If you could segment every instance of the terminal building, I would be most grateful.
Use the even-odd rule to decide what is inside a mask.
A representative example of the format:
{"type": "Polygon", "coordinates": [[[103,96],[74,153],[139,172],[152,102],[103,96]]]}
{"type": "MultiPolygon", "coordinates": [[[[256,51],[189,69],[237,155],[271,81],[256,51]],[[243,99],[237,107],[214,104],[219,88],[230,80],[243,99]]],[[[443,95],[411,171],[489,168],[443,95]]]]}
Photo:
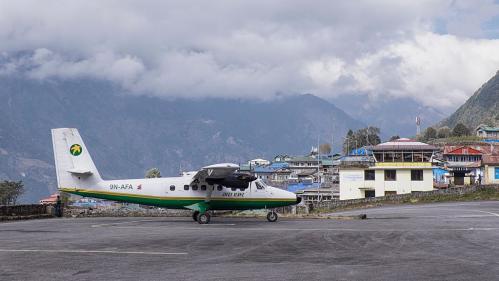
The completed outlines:
{"type": "Polygon", "coordinates": [[[370,157],[366,157],[366,161],[360,161],[352,163],[345,163],[340,165],[339,173],[340,183],[340,200],[356,199],[370,197],[377,197],[396,194],[404,194],[421,191],[429,191],[433,190],[433,182],[432,159],[438,148],[430,145],[409,139],[403,138],[377,145],[370,148],[370,157]]]}

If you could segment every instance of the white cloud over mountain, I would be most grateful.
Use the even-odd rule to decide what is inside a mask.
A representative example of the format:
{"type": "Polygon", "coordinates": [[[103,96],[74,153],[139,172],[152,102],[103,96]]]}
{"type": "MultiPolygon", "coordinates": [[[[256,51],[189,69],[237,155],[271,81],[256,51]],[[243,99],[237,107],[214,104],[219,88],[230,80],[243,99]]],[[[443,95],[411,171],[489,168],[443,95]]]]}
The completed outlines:
{"type": "Polygon", "coordinates": [[[201,97],[207,96],[272,98],[276,95],[309,92],[326,98],[341,95],[367,94],[371,98],[411,97],[424,104],[447,110],[458,106],[499,69],[499,40],[494,39],[494,26],[483,29],[485,24],[499,17],[499,6],[493,1],[441,1],[202,1],[194,2],[158,1],[79,1],[69,2],[49,1],[0,1],[0,75],[27,75],[33,79],[70,78],[90,77],[114,81],[133,92],[164,96],[201,97]]]}

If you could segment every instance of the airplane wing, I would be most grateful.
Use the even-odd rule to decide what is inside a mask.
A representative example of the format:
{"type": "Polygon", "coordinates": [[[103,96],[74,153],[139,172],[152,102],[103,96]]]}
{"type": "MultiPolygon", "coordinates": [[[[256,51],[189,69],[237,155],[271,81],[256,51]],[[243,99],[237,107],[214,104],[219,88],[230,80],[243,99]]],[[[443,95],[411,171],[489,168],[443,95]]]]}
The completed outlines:
{"type": "MultiPolygon", "coordinates": [[[[205,182],[211,185],[217,184],[244,189],[248,187],[249,182],[256,180],[256,177],[250,174],[235,172],[239,169],[238,165],[230,163],[222,163],[204,167],[192,176],[191,185],[205,182]]],[[[205,200],[201,202],[184,207],[196,211],[203,212],[209,208],[213,188],[208,188],[205,200]]]]}
{"type": "Polygon", "coordinates": [[[191,184],[202,182],[206,182],[210,180],[210,179],[215,180],[221,180],[233,174],[240,167],[236,164],[228,163],[223,163],[219,164],[216,164],[204,167],[195,174],[192,179],[191,184]]]}

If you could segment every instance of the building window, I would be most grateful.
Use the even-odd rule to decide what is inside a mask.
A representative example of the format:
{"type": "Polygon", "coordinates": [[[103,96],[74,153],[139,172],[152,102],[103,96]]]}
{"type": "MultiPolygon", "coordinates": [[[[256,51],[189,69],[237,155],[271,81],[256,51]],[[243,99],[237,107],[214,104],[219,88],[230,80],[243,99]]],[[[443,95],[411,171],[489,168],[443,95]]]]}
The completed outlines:
{"type": "Polygon", "coordinates": [[[235,187],[231,187],[232,192],[233,191],[236,191],[238,189],[235,187]]]}
{"type": "Polygon", "coordinates": [[[365,198],[370,198],[375,197],[375,191],[373,190],[366,190],[365,193],[365,198]]]}
{"type": "Polygon", "coordinates": [[[364,180],[368,181],[369,180],[375,180],[375,170],[364,170],[364,180]]]}
{"type": "Polygon", "coordinates": [[[423,170],[411,170],[411,181],[423,181],[423,170]]]}
{"type": "Polygon", "coordinates": [[[217,189],[218,191],[222,191],[223,190],[223,186],[219,185],[218,184],[217,189]]]}
{"type": "Polygon", "coordinates": [[[198,185],[193,185],[192,188],[192,190],[196,190],[194,191],[198,190],[198,185]]]}
{"type": "Polygon", "coordinates": [[[201,185],[201,190],[204,191],[207,189],[206,185],[201,185]]]}
{"type": "Polygon", "coordinates": [[[495,179],[499,179],[499,167],[495,167],[495,179]]]}
{"type": "Polygon", "coordinates": [[[404,152],[403,154],[404,160],[402,161],[407,162],[413,162],[413,157],[411,156],[413,156],[412,152],[404,152]]]}
{"type": "Polygon", "coordinates": [[[189,185],[184,185],[184,190],[189,190],[189,185]]]}
{"type": "Polygon", "coordinates": [[[175,185],[171,185],[170,188],[171,191],[174,191],[175,189],[175,185]]]}
{"type": "Polygon", "coordinates": [[[386,170],[384,171],[385,181],[396,181],[396,170],[386,170]]]}

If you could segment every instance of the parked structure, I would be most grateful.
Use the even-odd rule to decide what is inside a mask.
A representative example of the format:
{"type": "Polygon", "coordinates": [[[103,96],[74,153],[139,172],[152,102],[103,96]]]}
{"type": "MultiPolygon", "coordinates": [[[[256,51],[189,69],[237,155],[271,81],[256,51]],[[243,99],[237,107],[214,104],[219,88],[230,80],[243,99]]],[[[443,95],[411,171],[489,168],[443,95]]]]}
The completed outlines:
{"type": "Polygon", "coordinates": [[[339,195],[338,192],[330,188],[311,188],[309,189],[302,189],[295,192],[301,199],[302,197],[302,202],[306,205],[308,205],[312,203],[322,202],[326,202],[331,201],[335,199],[338,199],[339,195]]]}
{"type": "Polygon", "coordinates": [[[46,198],[39,200],[39,203],[43,205],[54,205],[56,204],[58,199],[59,193],[55,193],[46,198]]]}
{"type": "Polygon", "coordinates": [[[483,176],[481,172],[482,160],[482,156],[484,153],[480,146],[461,146],[447,145],[444,146],[443,157],[445,161],[445,167],[449,172],[449,183],[456,185],[469,185],[475,183],[476,178],[483,176]]]}
{"type": "Polygon", "coordinates": [[[270,161],[265,159],[264,159],[259,158],[255,159],[248,161],[248,164],[252,166],[262,166],[269,165],[270,163],[270,161]]]}
{"type": "Polygon", "coordinates": [[[287,182],[292,171],[289,168],[289,163],[273,163],[266,166],[257,166],[253,168],[253,172],[256,177],[261,179],[269,183],[281,183],[277,186],[282,186],[282,184],[287,182]]]}
{"type": "Polygon", "coordinates": [[[479,137],[487,139],[499,139],[499,129],[498,127],[494,127],[483,125],[481,125],[476,128],[476,135],[479,137]]]}
{"type": "Polygon", "coordinates": [[[482,183],[485,184],[499,184],[499,155],[484,155],[483,159],[482,160],[484,168],[484,174],[483,178],[481,178],[482,183]]]}
{"type": "Polygon", "coordinates": [[[344,162],[340,167],[340,200],[355,199],[369,197],[377,197],[392,194],[404,194],[416,191],[429,191],[433,190],[433,177],[431,159],[437,149],[436,147],[409,139],[402,138],[397,140],[384,143],[371,147],[372,156],[360,156],[366,158],[361,161],[344,162]]]}

